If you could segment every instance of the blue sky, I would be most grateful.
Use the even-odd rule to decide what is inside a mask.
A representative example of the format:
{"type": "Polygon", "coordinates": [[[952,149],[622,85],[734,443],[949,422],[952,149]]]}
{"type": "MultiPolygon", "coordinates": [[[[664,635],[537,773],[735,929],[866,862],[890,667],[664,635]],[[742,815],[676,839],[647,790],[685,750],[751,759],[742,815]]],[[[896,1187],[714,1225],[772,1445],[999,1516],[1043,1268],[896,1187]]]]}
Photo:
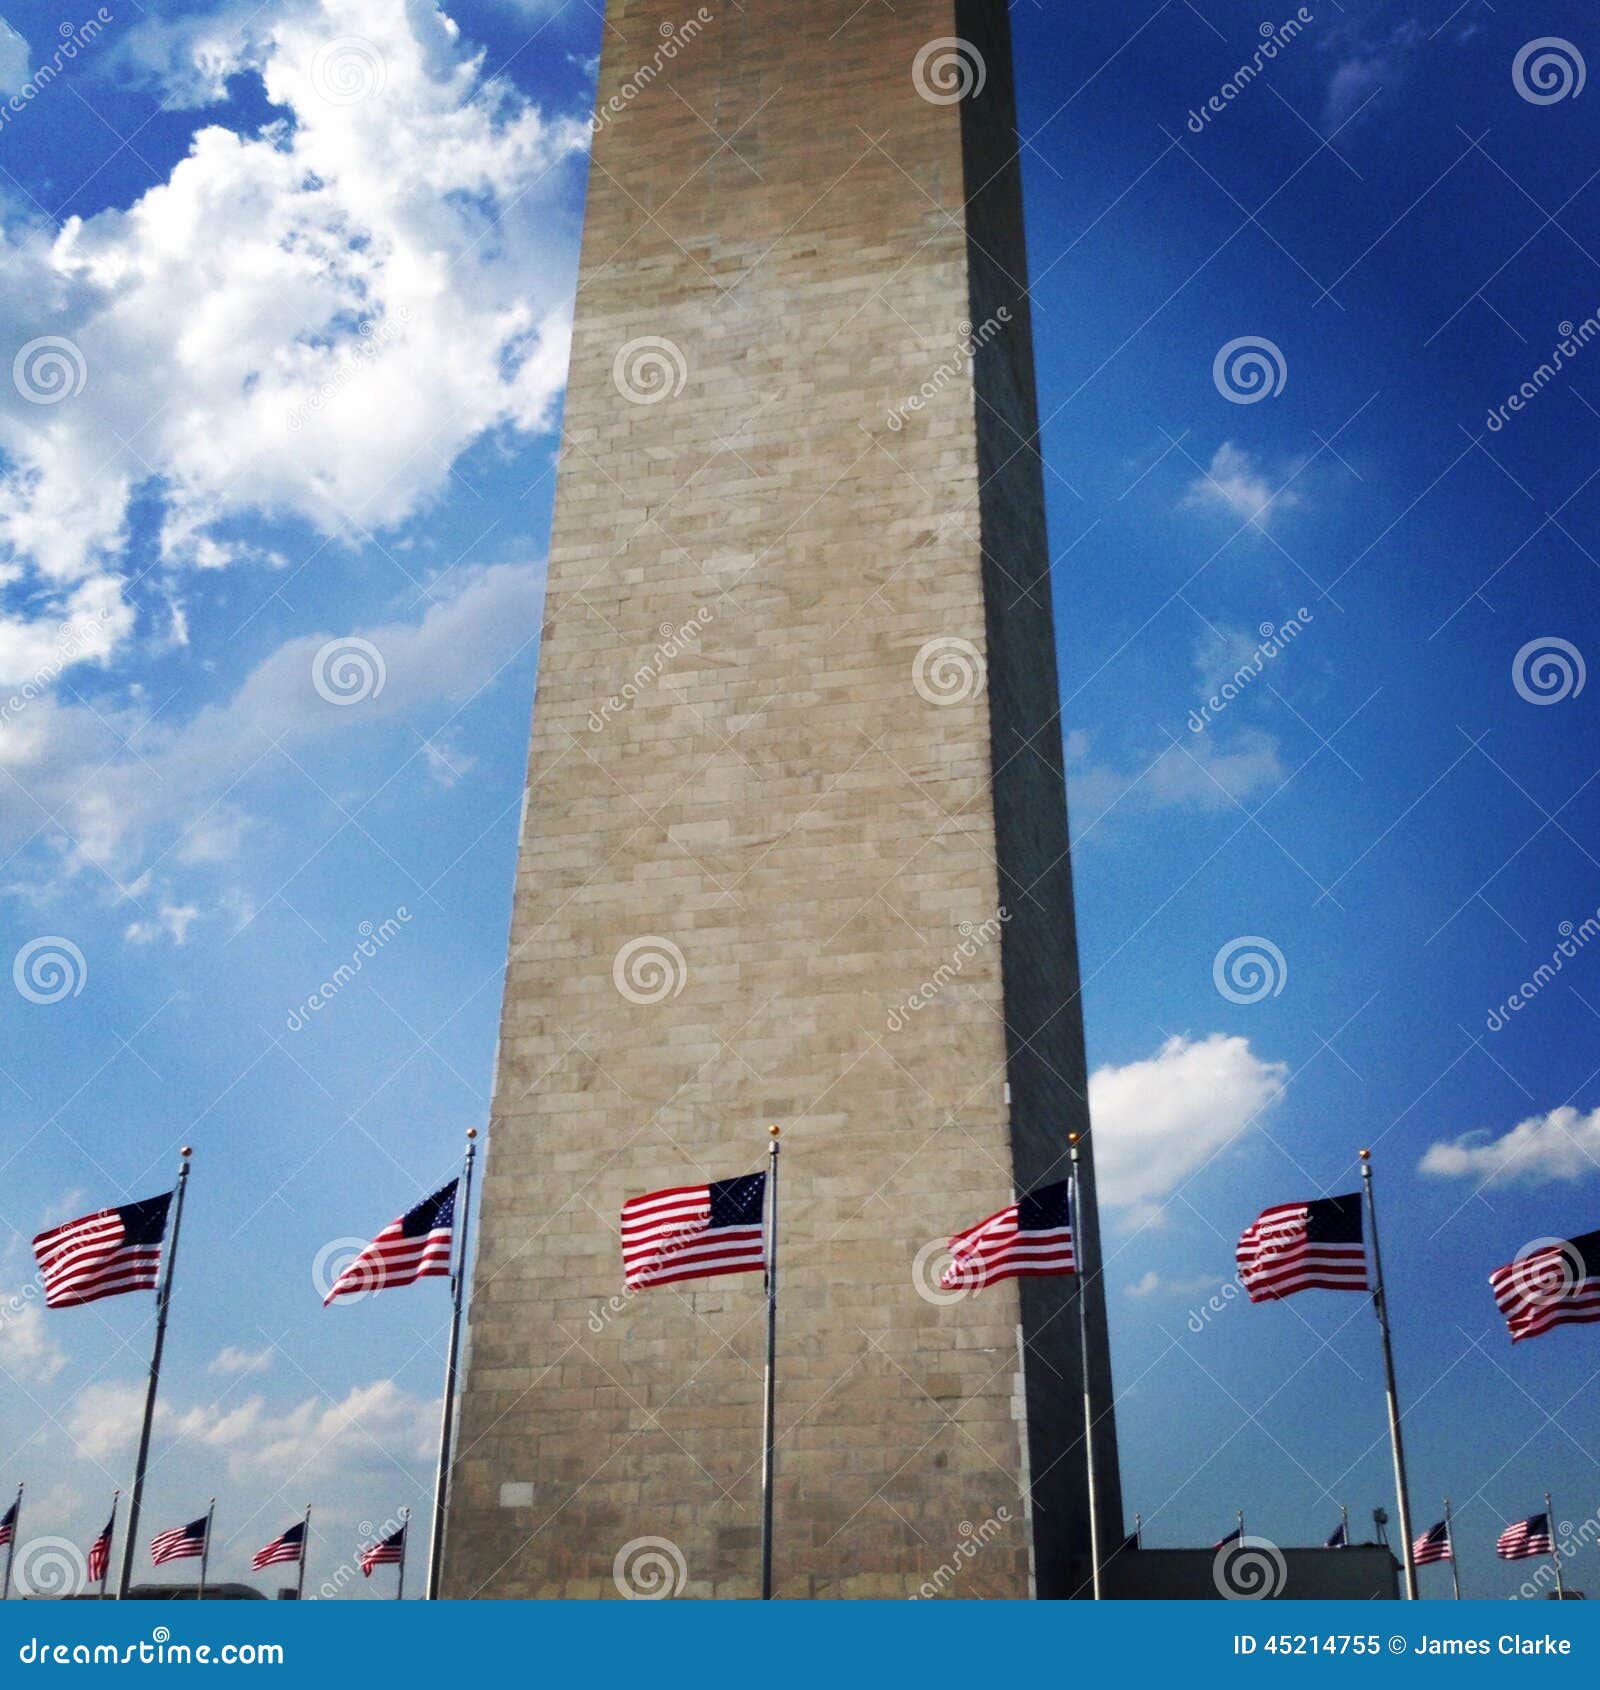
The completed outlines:
{"type": "MultiPolygon", "coordinates": [[[[1469,1594],[1510,1594],[1522,1575],[1493,1561],[1493,1537],[1550,1489],[1574,1526],[1595,1515],[1594,1340],[1579,1327],[1510,1350],[1484,1275],[1531,1240],[1600,1226],[1600,949],[1581,934],[1600,906],[1594,657],[1600,345],[1582,345],[1547,382],[1534,374],[1600,307],[1594,91],[1555,97],[1600,44],[1578,7],[1311,6],[1258,78],[1221,92],[1262,41],[1260,11],[1219,3],[1014,9],[1096,1130],[1101,1144],[1125,1495],[1155,1543],[1211,1542],[1245,1506],[1251,1531],[1299,1544],[1391,1500],[1374,1323],[1364,1300],[1321,1293],[1254,1310],[1226,1292],[1237,1231],[1265,1204],[1356,1187],[1355,1148],[1375,1147],[1419,1530],[1452,1495],[1469,1594]],[[1510,996],[1555,956],[1562,967],[1519,1009],[1510,996]],[[1571,44],[1559,63],[1518,53],[1544,36],[1571,44]]],[[[142,5],[85,34],[10,11],[0,78],[33,92],[0,124],[0,351],[17,362],[0,392],[0,903],[14,979],[0,1024],[4,1154],[0,1412],[12,1433],[0,1485],[29,1480],[28,1532],[89,1541],[127,1467],[128,1403],[142,1382],[150,1309],[131,1297],[46,1319],[28,1294],[31,1234],[88,1207],[165,1188],[182,1142],[197,1147],[163,1424],[145,1523],[177,1524],[217,1491],[220,1577],[315,1500],[313,1585],[348,1558],[359,1525],[426,1500],[447,1303],[441,1285],[320,1312],[318,1252],[372,1232],[452,1172],[464,1129],[487,1117],[599,17],[591,5],[492,0],[395,8],[373,0],[142,5]],[[305,1002],[378,929],[358,975],[313,1013],[305,1002]]]]}

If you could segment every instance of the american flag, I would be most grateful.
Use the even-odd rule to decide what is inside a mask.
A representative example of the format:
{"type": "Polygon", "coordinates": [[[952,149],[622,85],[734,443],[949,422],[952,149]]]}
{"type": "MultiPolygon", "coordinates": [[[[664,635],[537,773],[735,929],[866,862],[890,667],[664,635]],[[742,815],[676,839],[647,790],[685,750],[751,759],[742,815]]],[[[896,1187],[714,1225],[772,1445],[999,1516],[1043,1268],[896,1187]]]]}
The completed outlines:
{"type": "Polygon", "coordinates": [[[1238,1276],[1252,1303],[1280,1299],[1309,1288],[1360,1291],[1369,1289],[1359,1193],[1269,1207],[1243,1231],[1236,1249],[1238,1276]]]}
{"type": "Polygon", "coordinates": [[[943,1289],[976,1289],[1011,1277],[1068,1275],[1076,1273],[1068,1194],[1069,1182],[1063,1181],[1036,1190],[950,1239],[951,1262],[940,1278],[943,1289]]]}
{"type": "Polygon", "coordinates": [[[87,1558],[87,1575],[90,1581],[104,1580],[109,1566],[115,1518],[114,1513],[90,1548],[87,1558]]]}
{"type": "Polygon", "coordinates": [[[1244,1533],[1243,1523],[1241,1522],[1212,1546],[1213,1550],[1219,1550],[1236,1541],[1243,1541],[1244,1533]]]}
{"type": "Polygon", "coordinates": [[[14,1500],[3,1516],[0,1516],[0,1548],[11,1544],[13,1540],[21,1499],[14,1500]]]}
{"type": "Polygon", "coordinates": [[[252,1569],[259,1570],[275,1564],[299,1562],[304,1552],[305,1522],[303,1518],[289,1528],[279,1537],[256,1553],[252,1561],[252,1569]]]}
{"type": "Polygon", "coordinates": [[[208,1527],[208,1518],[203,1516],[183,1526],[159,1534],[151,1540],[150,1550],[153,1564],[160,1565],[172,1561],[200,1556],[205,1552],[208,1527]]]}
{"type": "Polygon", "coordinates": [[[50,1307],[76,1306],[121,1293],[154,1288],[157,1282],[161,1251],[172,1193],[111,1208],[68,1222],[35,1236],[33,1247],[43,1278],[46,1305],[50,1307]]]}
{"type": "Polygon", "coordinates": [[[363,1575],[370,1578],[374,1566],[386,1564],[399,1564],[404,1561],[406,1529],[403,1525],[398,1531],[364,1548],[359,1559],[363,1575]]]}
{"type": "Polygon", "coordinates": [[[1548,1514],[1540,1513],[1509,1526],[1501,1533],[1496,1546],[1496,1553],[1501,1559],[1513,1560],[1553,1554],[1554,1550],[1548,1514]]]}
{"type": "Polygon", "coordinates": [[[628,1199],[621,1210],[621,1242],[626,1286],[629,1291],[717,1275],[764,1270],[767,1262],[763,1221],[767,1175],[759,1173],[696,1186],[664,1189],[628,1199]]]}
{"type": "Polygon", "coordinates": [[[426,1277],[449,1275],[457,1181],[453,1180],[386,1227],[339,1275],[323,1302],[325,1307],[338,1297],[408,1285],[426,1277]]]}
{"type": "Polygon", "coordinates": [[[1600,1322],[1600,1232],[1592,1232],[1567,1240],[1553,1242],[1495,1270],[1488,1276],[1498,1307],[1506,1319],[1512,1342],[1541,1334],[1561,1325],[1600,1322]]]}
{"type": "Polygon", "coordinates": [[[1340,1525],[1333,1531],[1325,1541],[1324,1547],[1328,1549],[1342,1549],[1348,1547],[1348,1531],[1346,1522],[1341,1521],[1340,1525]]]}
{"type": "Polygon", "coordinates": [[[1417,1537],[1413,1546],[1413,1561],[1418,1565],[1453,1560],[1453,1552],[1448,1523],[1442,1520],[1417,1537]]]}

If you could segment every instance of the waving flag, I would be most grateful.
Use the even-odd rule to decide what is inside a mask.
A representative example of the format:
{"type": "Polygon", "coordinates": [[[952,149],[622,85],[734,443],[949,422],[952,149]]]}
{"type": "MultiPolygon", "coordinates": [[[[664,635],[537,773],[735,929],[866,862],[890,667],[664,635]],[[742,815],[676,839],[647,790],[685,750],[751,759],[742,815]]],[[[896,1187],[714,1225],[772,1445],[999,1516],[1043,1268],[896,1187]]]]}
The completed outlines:
{"type": "Polygon", "coordinates": [[[1325,1541],[1324,1547],[1328,1549],[1342,1549],[1348,1547],[1348,1532],[1347,1523],[1342,1520],[1340,1524],[1329,1536],[1325,1541]]]}
{"type": "Polygon", "coordinates": [[[161,1250],[172,1193],[99,1211],[41,1233],[32,1242],[41,1273],[48,1307],[76,1306],[121,1293],[155,1288],[158,1278],[161,1250]]]}
{"type": "Polygon", "coordinates": [[[626,1288],[637,1290],[685,1280],[763,1270],[767,1266],[763,1218],[767,1177],[763,1172],[697,1186],[663,1189],[626,1200],[621,1211],[621,1239],[626,1288]]]}
{"type": "Polygon", "coordinates": [[[1508,1526],[1497,1540],[1496,1553],[1501,1559],[1513,1560],[1553,1554],[1554,1550],[1548,1514],[1540,1513],[1508,1526]]]}
{"type": "Polygon", "coordinates": [[[1013,1277],[1073,1275],[1076,1271],[1070,1213],[1068,1180],[1037,1189],[950,1239],[951,1262],[940,1278],[943,1289],[978,1288],[1013,1277]]]}
{"type": "Polygon", "coordinates": [[[114,1513],[90,1548],[87,1558],[87,1577],[91,1582],[105,1580],[109,1565],[115,1519],[114,1513]]]}
{"type": "Polygon", "coordinates": [[[150,1550],[153,1564],[160,1565],[177,1560],[200,1557],[205,1552],[208,1526],[208,1518],[203,1516],[183,1526],[159,1534],[151,1541],[150,1550]]]}
{"type": "Polygon", "coordinates": [[[1567,1240],[1557,1240],[1493,1271],[1489,1277],[1496,1303],[1506,1319],[1512,1342],[1539,1335],[1561,1325],[1600,1322],[1600,1232],[1592,1232],[1567,1240]]]}
{"type": "Polygon", "coordinates": [[[364,1576],[370,1578],[374,1567],[385,1564],[400,1564],[404,1561],[406,1526],[402,1527],[394,1533],[368,1546],[361,1552],[360,1565],[364,1576]]]}
{"type": "Polygon", "coordinates": [[[404,1286],[426,1277],[447,1276],[450,1270],[457,1180],[453,1180],[386,1227],[339,1275],[324,1300],[324,1307],[337,1298],[404,1286]]]}
{"type": "Polygon", "coordinates": [[[1454,1560],[1448,1521],[1440,1521],[1416,1538],[1413,1547],[1413,1561],[1418,1565],[1454,1560]]]}
{"type": "Polygon", "coordinates": [[[279,1537],[256,1553],[252,1561],[252,1569],[259,1570],[275,1564],[299,1562],[304,1552],[305,1522],[303,1518],[289,1528],[279,1537]]]}
{"type": "Polygon", "coordinates": [[[1219,1550],[1236,1541],[1242,1541],[1244,1536],[1244,1526],[1242,1521],[1226,1534],[1212,1546],[1213,1551],[1219,1550]]]}
{"type": "Polygon", "coordinates": [[[1359,1193],[1275,1206],[1264,1211],[1241,1235],[1236,1250],[1238,1277],[1253,1303],[1280,1299],[1309,1288],[1354,1291],[1369,1289],[1362,1221],[1362,1199],[1359,1193]]]}
{"type": "Polygon", "coordinates": [[[20,1505],[20,1497],[13,1502],[0,1519],[0,1547],[9,1546],[13,1541],[20,1505]]]}

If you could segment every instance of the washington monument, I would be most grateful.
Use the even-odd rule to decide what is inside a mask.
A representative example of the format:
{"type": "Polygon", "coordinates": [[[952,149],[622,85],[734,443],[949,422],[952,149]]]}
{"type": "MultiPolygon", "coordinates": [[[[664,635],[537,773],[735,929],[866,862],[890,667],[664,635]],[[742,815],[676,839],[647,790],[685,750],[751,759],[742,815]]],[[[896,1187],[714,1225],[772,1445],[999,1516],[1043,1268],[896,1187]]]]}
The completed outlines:
{"type": "MultiPolygon", "coordinates": [[[[1067,1177],[1067,1133],[1089,1125],[1008,17],[1003,0],[611,0],[607,14],[510,947],[445,1550],[445,1597],[617,1597],[652,1579],[687,1597],[757,1593],[764,1309],[759,1274],[623,1294],[617,1214],[631,1194],[760,1171],[770,1122],[784,1131],[774,1569],[778,1597],[1082,1595],[1089,1534],[1074,1280],[1014,1280],[959,1298],[938,1291],[939,1243],[1029,1188],[1067,1177]]],[[[1079,1257],[1089,1271],[1089,1354],[1102,1404],[1111,1398],[1090,1155],[1079,1257]]],[[[1096,1431],[1102,1541],[1122,1536],[1115,1435],[1108,1408],[1096,1431]]]]}

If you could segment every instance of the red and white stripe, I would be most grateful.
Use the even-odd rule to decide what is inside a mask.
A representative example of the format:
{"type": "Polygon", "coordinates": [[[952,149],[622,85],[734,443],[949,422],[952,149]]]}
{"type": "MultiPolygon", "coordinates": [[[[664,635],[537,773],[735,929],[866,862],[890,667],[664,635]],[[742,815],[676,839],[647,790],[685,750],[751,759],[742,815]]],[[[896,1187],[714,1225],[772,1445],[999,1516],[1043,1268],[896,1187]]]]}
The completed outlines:
{"type": "Polygon", "coordinates": [[[204,1530],[193,1536],[190,1535],[190,1529],[187,1525],[158,1534],[150,1543],[152,1564],[159,1565],[178,1560],[199,1557],[205,1552],[206,1534],[204,1530]]]}
{"type": "Polygon", "coordinates": [[[703,1185],[665,1189],[626,1200],[621,1210],[621,1235],[626,1287],[631,1290],[724,1274],[764,1270],[767,1261],[763,1225],[710,1226],[710,1189],[703,1185]]]}
{"type": "Polygon", "coordinates": [[[1300,1202],[1274,1206],[1263,1211],[1243,1232],[1235,1249],[1239,1281],[1253,1301],[1279,1299],[1305,1289],[1360,1291],[1369,1288],[1365,1242],[1313,1242],[1307,1238],[1310,1204],[1300,1202]]]}
{"type": "Polygon", "coordinates": [[[112,1208],[65,1223],[35,1236],[33,1247],[42,1275],[47,1307],[76,1306],[121,1293],[154,1288],[158,1280],[161,1252],[160,1242],[128,1246],[121,1210],[112,1208]]]}
{"type": "Polygon", "coordinates": [[[1077,1272],[1070,1226],[1024,1231],[1018,1229],[1018,1204],[1013,1203],[950,1239],[951,1262],[940,1278],[941,1289],[979,1288],[1005,1278],[1070,1274],[1077,1272]]]}
{"type": "Polygon", "coordinates": [[[1570,1246],[1555,1245],[1532,1253],[1494,1270],[1488,1278],[1499,1310],[1506,1319],[1512,1343],[1541,1334],[1561,1325],[1600,1322],[1600,1279],[1586,1276],[1587,1262],[1570,1246]]]}

